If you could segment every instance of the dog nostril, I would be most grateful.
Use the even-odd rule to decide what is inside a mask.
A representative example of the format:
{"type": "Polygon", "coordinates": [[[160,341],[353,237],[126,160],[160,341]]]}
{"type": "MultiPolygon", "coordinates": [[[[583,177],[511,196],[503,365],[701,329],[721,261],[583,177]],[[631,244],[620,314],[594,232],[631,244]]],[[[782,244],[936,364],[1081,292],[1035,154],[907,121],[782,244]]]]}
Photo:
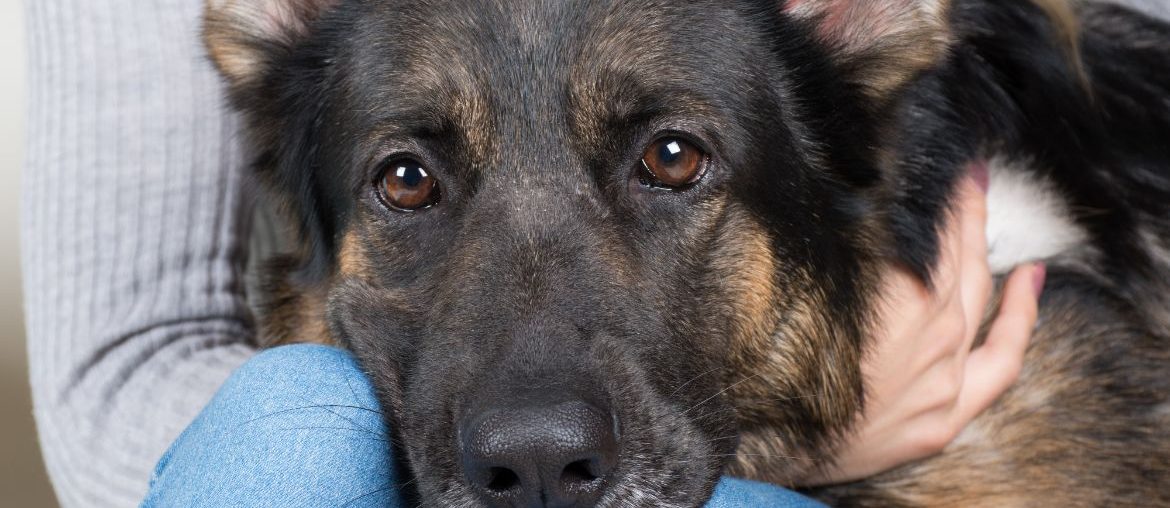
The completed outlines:
{"type": "Polygon", "coordinates": [[[516,489],[520,487],[521,481],[518,475],[510,469],[502,467],[494,467],[489,469],[490,479],[486,486],[487,489],[496,493],[504,493],[516,489]]]}
{"type": "Polygon", "coordinates": [[[495,408],[474,414],[459,423],[460,455],[463,472],[469,483],[490,507],[534,506],[582,507],[593,505],[602,497],[609,477],[616,466],[620,449],[615,420],[610,412],[583,401],[570,399],[564,402],[533,404],[515,408],[495,408]]]}
{"type": "Polygon", "coordinates": [[[589,460],[580,460],[571,463],[566,466],[562,472],[561,477],[561,483],[566,486],[571,487],[585,487],[589,486],[599,478],[593,472],[589,460]]]}

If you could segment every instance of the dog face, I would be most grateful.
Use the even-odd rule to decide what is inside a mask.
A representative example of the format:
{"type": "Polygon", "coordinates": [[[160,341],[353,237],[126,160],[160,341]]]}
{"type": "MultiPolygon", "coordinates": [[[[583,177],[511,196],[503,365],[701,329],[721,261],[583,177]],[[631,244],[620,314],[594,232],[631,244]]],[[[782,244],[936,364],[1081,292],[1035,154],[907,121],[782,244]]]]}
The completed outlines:
{"type": "Polygon", "coordinates": [[[839,25],[861,15],[834,2],[551,2],[340,2],[268,1],[210,3],[206,38],[213,57],[232,85],[233,100],[247,113],[261,177],[291,205],[306,248],[287,275],[272,330],[304,334],[317,322],[333,340],[353,350],[373,378],[419,493],[428,505],[682,506],[700,504],[726,469],[779,482],[808,470],[852,421],[863,398],[859,371],[868,301],[884,236],[878,126],[882,100],[928,56],[892,63],[875,43],[915,39],[899,27],[928,2],[893,2],[889,31],[873,30],[874,44],[860,45],[839,25]]]}

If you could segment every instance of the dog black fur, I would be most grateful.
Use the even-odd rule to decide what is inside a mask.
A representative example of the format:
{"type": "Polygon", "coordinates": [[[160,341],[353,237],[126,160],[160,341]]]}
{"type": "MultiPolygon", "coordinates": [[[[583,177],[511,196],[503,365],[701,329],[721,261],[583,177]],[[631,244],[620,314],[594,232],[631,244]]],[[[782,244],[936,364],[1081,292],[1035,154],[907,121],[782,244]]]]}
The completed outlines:
{"type": "MultiPolygon", "coordinates": [[[[773,1],[697,2],[216,0],[209,3],[206,38],[259,151],[257,174],[288,203],[306,249],[280,266],[266,328],[283,341],[315,325],[359,357],[379,392],[413,491],[424,506],[531,505],[696,506],[725,472],[788,485],[828,459],[865,404],[860,366],[883,262],[900,262],[928,281],[955,183],[972,160],[1014,160],[1064,199],[1083,241],[1047,256],[1051,274],[1037,334],[1019,384],[942,455],[862,482],[812,492],[832,503],[850,505],[1170,505],[1170,240],[1170,26],[1112,5],[1073,6],[1079,32],[1034,3],[1010,0],[955,0],[938,29],[906,30],[861,46],[833,38],[822,16],[799,16],[773,1]],[[487,413],[574,400],[614,421],[615,456],[587,459],[577,490],[535,492],[513,482],[483,484],[468,471],[466,436],[487,413]],[[665,137],[682,140],[709,154],[708,171],[698,183],[672,190],[647,186],[638,161],[645,146],[665,137]],[[408,214],[386,207],[377,189],[387,162],[416,159],[441,182],[436,206],[408,214]]],[[[942,2],[895,0],[901,6],[942,2]]]]}

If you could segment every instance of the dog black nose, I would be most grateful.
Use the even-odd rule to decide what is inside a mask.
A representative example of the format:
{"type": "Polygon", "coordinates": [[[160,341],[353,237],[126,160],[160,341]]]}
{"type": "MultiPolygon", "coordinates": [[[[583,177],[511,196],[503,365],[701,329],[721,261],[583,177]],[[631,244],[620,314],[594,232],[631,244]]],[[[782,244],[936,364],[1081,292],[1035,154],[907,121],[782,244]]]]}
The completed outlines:
{"type": "Polygon", "coordinates": [[[511,409],[492,409],[467,418],[460,427],[462,460],[465,474],[470,482],[492,507],[552,507],[563,508],[593,506],[601,496],[606,484],[606,477],[613,469],[617,461],[619,448],[612,414],[580,400],[511,409]]]}

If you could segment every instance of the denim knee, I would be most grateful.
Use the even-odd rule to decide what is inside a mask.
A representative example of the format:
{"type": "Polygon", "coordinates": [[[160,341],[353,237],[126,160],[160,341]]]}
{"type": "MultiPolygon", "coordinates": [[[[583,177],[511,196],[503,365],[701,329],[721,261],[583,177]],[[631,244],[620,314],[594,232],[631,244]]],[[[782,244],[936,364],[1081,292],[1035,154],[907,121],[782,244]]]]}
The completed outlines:
{"type": "MultiPolygon", "coordinates": [[[[271,349],[258,354],[237,371],[159,463],[145,506],[231,506],[264,507],[357,506],[390,508],[404,506],[392,461],[387,430],[371,385],[350,354],[337,348],[312,345],[295,345],[271,349]]],[[[823,506],[779,487],[724,477],[707,508],[757,506],[800,508],[823,506]]]]}
{"type": "Polygon", "coordinates": [[[819,502],[778,486],[740,479],[725,477],[719,483],[712,498],[704,507],[709,508],[767,507],[772,508],[826,508],[819,502]]]}
{"type": "Polygon", "coordinates": [[[341,349],[315,345],[282,346],[261,352],[238,369],[158,464],[145,506],[341,506],[401,506],[387,431],[373,389],[353,358],[341,349]]]}

